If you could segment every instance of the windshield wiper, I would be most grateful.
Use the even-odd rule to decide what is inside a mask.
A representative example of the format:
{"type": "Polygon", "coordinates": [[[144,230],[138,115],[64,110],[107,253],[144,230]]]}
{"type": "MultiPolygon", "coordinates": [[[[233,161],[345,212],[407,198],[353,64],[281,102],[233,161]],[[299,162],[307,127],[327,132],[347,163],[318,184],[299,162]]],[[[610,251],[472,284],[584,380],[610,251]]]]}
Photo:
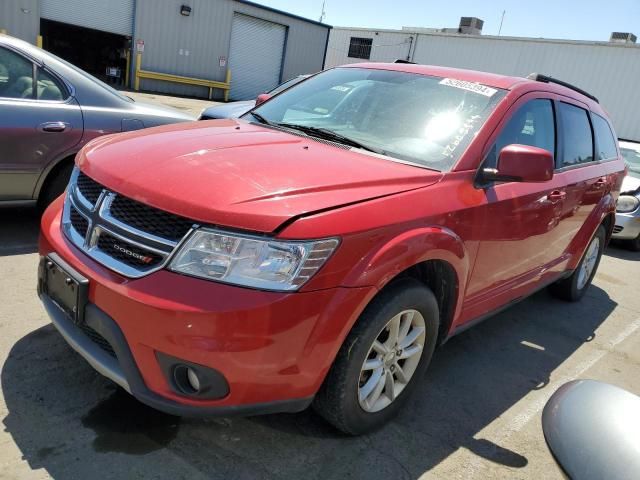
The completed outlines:
{"type": "Polygon", "coordinates": [[[268,120],[260,114],[255,112],[250,112],[250,114],[260,122],[260,123],[272,126],[275,125],[270,121],[268,120]]]}
{"type": "Polygon", "coordinates": [[[298,130],[309,135],[343,144],[362,149],[379,154],[387,154],[384,150],[361,143],[356,140],[329,129],[317,127],[286,123],[276,123],[272,125],[280,127],[298,130]]]}

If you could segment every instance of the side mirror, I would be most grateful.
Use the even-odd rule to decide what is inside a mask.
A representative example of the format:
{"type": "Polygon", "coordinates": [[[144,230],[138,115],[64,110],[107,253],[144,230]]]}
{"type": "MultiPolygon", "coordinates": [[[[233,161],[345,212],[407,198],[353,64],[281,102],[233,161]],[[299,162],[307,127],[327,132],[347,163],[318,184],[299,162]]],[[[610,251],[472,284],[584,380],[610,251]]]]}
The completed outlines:
{"type": "Polygon", "coordinates": [[[500,152],[496,169],[486,168],[482,170],[482,177],[484,181],[534,182],[545,182],[553,179],[554,167],[554,161],[552,153],[544,149],[536,147],[517,144],[511,144],[503,148],[500,152]]]}
{"type": "Polygon", "coordinates": [[[267,93],[264,93],[257,96],[256,101],[255,106],[258,106],[265,102],[271,98],[271,95],[267,93]]]}

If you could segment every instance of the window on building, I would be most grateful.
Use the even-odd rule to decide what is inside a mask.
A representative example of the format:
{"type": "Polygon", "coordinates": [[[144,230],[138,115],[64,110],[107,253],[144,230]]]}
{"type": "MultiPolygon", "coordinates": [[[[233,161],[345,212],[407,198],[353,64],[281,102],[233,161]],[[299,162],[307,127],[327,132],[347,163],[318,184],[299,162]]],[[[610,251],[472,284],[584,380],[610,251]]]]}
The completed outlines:
{"type": "Polygon", "coordinates": [[[616,158],[618,154],[616,146],[616,142],[608,122],[603,118],[596,114],[592,114],[592,118],[595,136],[597,144],[597,159],[602,160],[616,158]]]}
{"type": "Polygon", "coordinates": [[[538,147],[547,150],[553,154],[555,153],[555,127],[553,107],[551,101],[546,99],[536,99],[530,101],[518,109],[504,127],[485,161],[485,168],[496,168],[499,152],[505,147],[512,144],[518,144],[538,147]]]}
{"type": "Polygon", "coordinates": [[[371,53],[372,44],[373,40],[368,38],[351,37],[349,49],[348,53],[348,57],[353,58],[366,59],[370,59],[371,53]]]}
{"type": "Polygon", "coordinates": [[[593,161],[594,157],[593,152],[593,138],[588,114],[586,110],[560,101],[559,106],[559,112],[562,122],[563,137],[562,160],[564,167],[593,161]]]}

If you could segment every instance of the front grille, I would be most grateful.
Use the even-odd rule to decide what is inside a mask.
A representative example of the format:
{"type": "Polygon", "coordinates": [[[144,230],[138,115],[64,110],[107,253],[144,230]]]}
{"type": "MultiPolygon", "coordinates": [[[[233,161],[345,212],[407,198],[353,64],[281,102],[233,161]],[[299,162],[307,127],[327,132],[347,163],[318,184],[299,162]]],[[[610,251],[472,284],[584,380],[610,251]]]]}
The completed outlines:
{"type": "Polygon", "coordinates": [[[71,223],[76,232],[83,237],[85,237],[89,228],[89,224],[85,217],[80,214],[74,207],[70,207],[70,217],[71,223]]]}
{"type": "Polygon", "coordinates": [[[99,237],[97,245],[100,250],[112,258],[118,261],[139,269],[148,269],[156,266],[162,262],[163,257],[119,239],[106,232],[102,232],[99,237]]]}
{"type": "Polygon", "coordinates": [[[194,222],[185,218],[148,206],[128,198],[121,196],[117,196],[113,201],[110,208],[110,214],[117,220],[147,233],[173,241],[179,241],[190,230],[194,222]]]}
{"type": "Polygon", "coordinates": [[[76,185],[82,195],[92,204],[96,203],[103,189],[101,185],[89,177],[84,174],[80,172],[78,176],[76,185]]]}
{"type": "Polygon", "coordinates": [[[613,229],[613,233],[617,234],[621,232],[623,232],[622,231],[624,227],[616,225],[613,229]]]}
{"type": "Polygon", "coordinates": [[[83,333],[94,343],[98,346],[104,351],[116,359],[116,354],[113,348],[109,342],[101,335],[97,331],[85,324],[77,325],[83,333]]]}
{"type": "Polygon", "coordinates": [[[194,221],[163,211],[110,191],[82,173],[76,168],[73,172],[63,213],[62,229],[68,238],[86,254],[98,262],[123,275],[132,278],[139,278],[164,267],[180,241],[190,232],[194,225],[194,221]]]}

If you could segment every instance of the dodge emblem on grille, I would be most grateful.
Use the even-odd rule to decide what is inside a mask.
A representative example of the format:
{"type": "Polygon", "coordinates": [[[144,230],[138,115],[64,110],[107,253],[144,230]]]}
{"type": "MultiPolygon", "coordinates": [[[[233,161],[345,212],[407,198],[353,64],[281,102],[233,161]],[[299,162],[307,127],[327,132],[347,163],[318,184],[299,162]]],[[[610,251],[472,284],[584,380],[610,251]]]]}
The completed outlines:
{"type": "Polygon", "coordinates": [[[152,263],[153,258],[148,256],[143,255],[132,251],[124,247],[117,244],[112,244],[113,248],[118,251],[124,254],[137,259],[141,261],[146,264],[152,263]]]}

